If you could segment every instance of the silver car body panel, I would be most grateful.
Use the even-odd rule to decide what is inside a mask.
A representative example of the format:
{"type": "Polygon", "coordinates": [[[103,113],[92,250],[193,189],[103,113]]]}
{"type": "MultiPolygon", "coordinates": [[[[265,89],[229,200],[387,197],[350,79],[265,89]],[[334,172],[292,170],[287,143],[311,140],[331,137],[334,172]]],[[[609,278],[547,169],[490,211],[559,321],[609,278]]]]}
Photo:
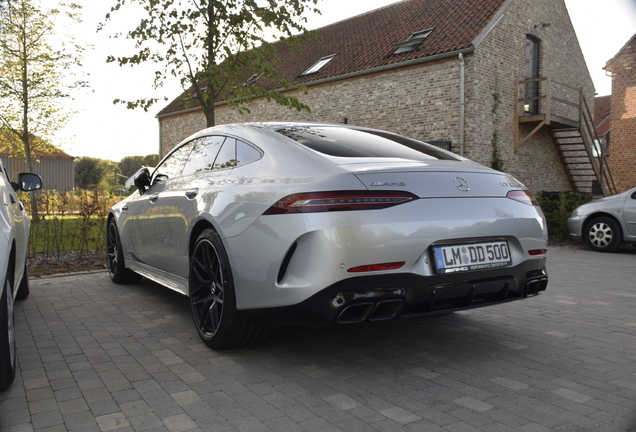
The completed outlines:
{"type": "Polygon", "coordinates": [[[9,257],[12,247],[15,247],[14,280],[14,299],[22,279],[27,257],[28,238],[30,227],[30,220],[25,209],[17,197],[13,188],[10,182],[6,177],[3,168],[0,168],[0,209],[0,230],[2,233],[0,249],[0,270],[3,272],[0,275],[0,283],[3,281],[7,273],[9,262],[9,257]]]}
{"type": "Polygon", "coordinates": [[[568,219],[568,227],[570,236],[575,239],[581,239],[583,231],[588,221],[595,217],[607,215],[618,221],[621,227],[624,242],[631,243],[636,242],[636,187],[619,194],[598,199],[582,205],[578,207],[568,219]]]}
{"type": "Polygon", "coordinates": [[[357,266],[398,261],[406,263],[398,270],[384,270],[373,274],[410,273],[420,276],[434,276],[435,272],[430,253],[430,245],[498,239],[508,240],[514,266],[524,262],[531,268],[545,268],[546,254],[530,255],[529,250],[546,250],[547,232],[543,215],[538,207],[507,198],[507,192],[526,189],[514,178],[447,152],[454,160],[417,161],[394,158],[339,158],[322,154],[300,145],[269,128],[258,125],[227,125],[205,130],[190,137],[184,143],[212,134],[221,134],[239,139],[262,150],[262,158],[246,165],[204,172],[156,183],[141,195],[138,191],[112,208],[111,213],[117,222],[127,267],[174,290],[188,294],[188,259],[194,231],[200,222],[209,224],[218,232],[228,253],[236,290],[237,309],[272,308],[300,303],[329,286],[353,276],[347,270],[357,266]],[[279,199],[295,193],[343,190],[387,190],[411,192],[421,198],[411,202],[379,210],[263,215],[279,199]],[[284,273],[280,274],[283,261],[293,247],[294,251],[284,273]]]}

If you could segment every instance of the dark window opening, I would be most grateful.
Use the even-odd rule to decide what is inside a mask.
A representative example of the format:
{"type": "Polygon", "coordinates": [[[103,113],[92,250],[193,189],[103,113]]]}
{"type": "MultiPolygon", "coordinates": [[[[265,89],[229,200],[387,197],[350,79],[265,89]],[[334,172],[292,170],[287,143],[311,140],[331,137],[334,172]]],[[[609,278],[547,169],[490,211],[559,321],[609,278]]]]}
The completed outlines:
{"type": "Polygon", "coordinates": [[[451,151],[452,145],[452,141],[448,140],[428,140],[424,141],[439,148],[449,151],[451,151]]]}
{"type": "MultiPolygon", "coordinates": [[[[540,40],[533,36],[527,34],[526,39],[525,61],[526,65],[526,79],[540,78],[540,40]]],[[[526,84],[525,97],[531,99],[525,101],[524,108],[524,113],[528,115],[539,114],[539,102],[540,90],[539,81],[534,81],[526,84]]]]}

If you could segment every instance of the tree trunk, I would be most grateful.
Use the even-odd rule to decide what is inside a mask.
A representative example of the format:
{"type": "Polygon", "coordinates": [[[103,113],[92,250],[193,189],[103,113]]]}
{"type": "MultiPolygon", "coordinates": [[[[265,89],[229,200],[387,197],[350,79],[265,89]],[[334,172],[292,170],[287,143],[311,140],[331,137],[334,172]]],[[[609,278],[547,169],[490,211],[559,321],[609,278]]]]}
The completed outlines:
{"type": "MultiPolygon", "coordinates": [[[[217,32],[215,24],[216,22],[215,16],[214,2],[209,0],[207,12],[208,16],[207,43],[207,72],[210,73],[210,68],[215,65],[215,54],[216,48],[214,44],[216,31],[217,32]]],[[[206,126],[209,127],[215,126],[215,107],[216,93],[209,88],[208,87],[205,91],[209,97],[205,97],[202,93],[201,96],[200,103],[206,118],[206,126]]]]}
{"type": "MultiPolygon", "coordinates": [[[[22,130],[22,139],[27,171],[33,173],[33,166],[31,146],[30,144],[29,119],[28,115],[29,111],[28,63],[27,56],[27,48],[26,43],[23,43],[22,48],[22,101],[23,107],[22,130]]],[[[37,206],[37,199],[34,193],[30,193],[31,217],[34,220],[39,220],[39,214],[37,206]]],[[[22,38],[25,42],[27,39],[25,33],[22,38]]],[[[26,32],[26,27],[23,27],[23,32],[26,32]]]]}

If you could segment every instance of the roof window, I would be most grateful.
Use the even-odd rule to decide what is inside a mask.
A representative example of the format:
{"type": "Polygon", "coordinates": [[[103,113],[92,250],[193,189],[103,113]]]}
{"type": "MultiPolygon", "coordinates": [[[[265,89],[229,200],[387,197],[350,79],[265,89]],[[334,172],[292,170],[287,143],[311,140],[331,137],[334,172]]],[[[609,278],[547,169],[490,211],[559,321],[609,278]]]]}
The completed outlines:
{"type": "Polygon", "coordinates": [[[243,85],[245,87],[249,87],[253,84],[260,79],[261,76],[257,74],[253,74],[243,85]]]}
{"type": "Polygon", "coordinates": [[[428,29],[416,32],[410,35],[408,39],[404,41],[391,44],[397,48],[393,54],[400,54],[404,53],[411,52],[417,49],[422,42],[433,32],[434,28],[430,28],[428,29]]]}
{"type": "Polygon", "coordinates": [[[330,61],[337,55],[333,54],[328,56],[323,57],[317,62],[308,69],[302,73],[302,76],[311,74],[316,73],[330,61]]]}

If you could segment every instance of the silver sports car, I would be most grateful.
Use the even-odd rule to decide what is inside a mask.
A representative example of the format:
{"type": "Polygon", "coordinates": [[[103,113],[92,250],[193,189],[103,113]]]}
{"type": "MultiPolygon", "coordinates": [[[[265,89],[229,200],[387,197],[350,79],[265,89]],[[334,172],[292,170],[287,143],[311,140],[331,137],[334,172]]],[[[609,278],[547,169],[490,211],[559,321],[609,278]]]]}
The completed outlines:
{"type": "Polygon", "coordinates": [[[111,209],[108,219],[108,268],[113,282],[126,283],[143,276],[189,296],[195,325],[202,340],[213,348],[233,347],[257,341],[268,326],[282,323],[317,325],[386,320],[398,317],[412,317],[495,304],[535,296],[547,287],[546,256],[547,232],[544,216],[530,192],[512,176],[491,169],[428,144],[388,132],[345,125],[287,123],[256,123],[218,126],[201,131],[182,142],[151,172],[143,168],[134,178],[138,191],[111,209]]]}

